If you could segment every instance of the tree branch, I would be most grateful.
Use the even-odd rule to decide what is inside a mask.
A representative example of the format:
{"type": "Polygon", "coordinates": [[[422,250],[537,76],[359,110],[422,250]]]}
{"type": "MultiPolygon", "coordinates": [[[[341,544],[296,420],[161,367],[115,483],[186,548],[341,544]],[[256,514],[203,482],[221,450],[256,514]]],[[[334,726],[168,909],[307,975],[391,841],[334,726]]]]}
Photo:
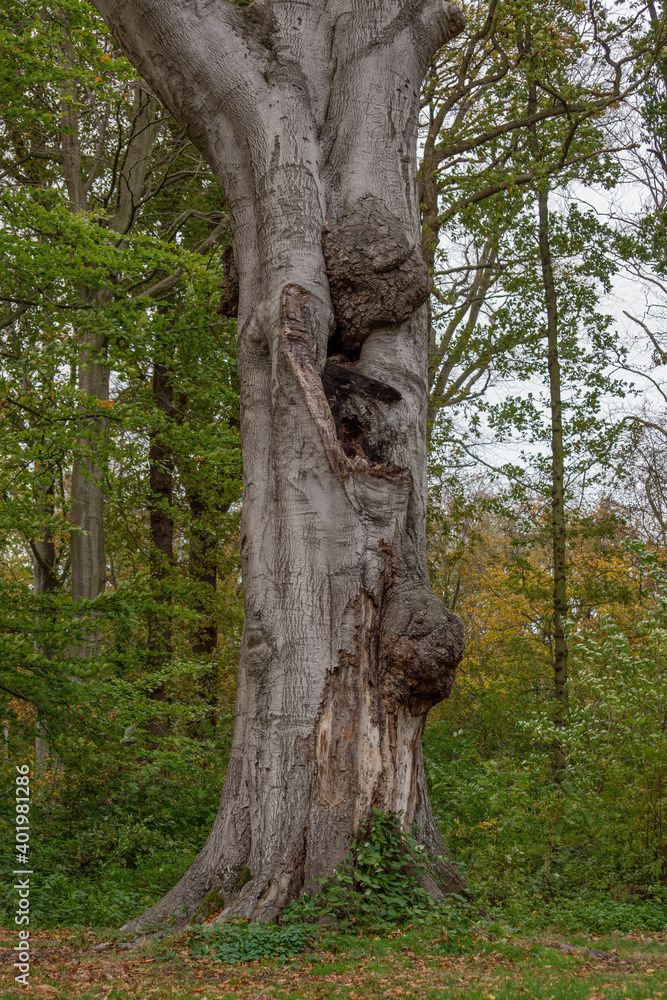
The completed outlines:
{"type": "Polygon", "coordinates": [[[410,17],[410,24],[422,64],[426,68],[440,48],[463,31],[465,24],[465,17],[460,9],[446,0],[420,0],[416,3],[406,5],[399,17],[407,12],[410,17]]]}
{"type": "MultiPolygon", "coordinates": [[[[183,268],[179,268],[177,271],[159,281],[148,289],[135,296],[133,301],[138,301],[147,298],[153,298],[170,289],[180,281],[185,272],[183,268]]],[[[229,221],[226,215],[221,222],[217,225],[211,233],[193,252],[199,254],[204,254],[216,243],[221,235],[229,230],[229,221]]]]}
{"type": "Polygon", "coordinates": [[[93,0],[93,4],[106,22],[126,54],[184,128],[200,150],[206,149],[210,159],[213,123],[219,121],[221,114],[239,126],[245,122],[246,127],[258,113],[256,96],[265,92],[269,86],[262,74],[269,55],[258,40],[247,11],[222,0],[194,4],[180,0],[93,0]],[[197,108],[197,116],[192,115],[193,106],[197,108]],[[157,49],[161,58],[153,56],[157,49]]]}
{"type": "Polygon", "coordinates": [[[462,209],[515,186],[528,184],[539,177],[548,176],[568,167],[582,163],[606,153],[622,152],[635,147],[633,146],[607,148],[567,159],[550,165],[545,170],[537,170],[514,176],[501,183],[491,185],[471,196],[457,200],[440,218],[440,225],[452,218],[462,209]]]}
{"type": "Polygon", "coordinates": [[[3,319],[0,320],[0,330],[12,325],[15,321],[29,309],[37,297],[37,293],[34,293],[11,313],[3,319]]]}

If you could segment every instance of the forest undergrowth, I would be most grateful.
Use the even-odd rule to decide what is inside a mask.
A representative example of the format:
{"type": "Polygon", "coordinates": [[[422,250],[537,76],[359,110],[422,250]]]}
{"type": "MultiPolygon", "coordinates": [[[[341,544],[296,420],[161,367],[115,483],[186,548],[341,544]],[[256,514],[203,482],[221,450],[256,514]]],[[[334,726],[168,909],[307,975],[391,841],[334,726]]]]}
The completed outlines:
{"type": "MultiPolygon", "coordinates": [[[[444,838],[478,902],[495,919],[525,932],[551,924],[593,934],[667,930],[667,843],[664,827],[667,740],[660,674],[667,651],[667,599],[659,572],[643,554],[645,571],[658,575],[659,588],[631,622],[621,605],[591,627],[572,629],[572,690],[566,731],[555,727],[550,700],[534,695],[543,664],[532,661],[515,636],[505,654],[514,667],[490,673],[485,659],[499,654],[492,628],[470,636],[468,656],[453,696],[432,712],[425,734],[424,755],[432,802],[444,838]],[[552,749],[557,738],[567,745],[567,767],[555,775],[552,749]]],[[[108,676],[70,684],[49,760],[33,783],[31,817],[31,927],[116,928],[159,899],[187,869],[205,839],[215,816],[231,741],[233,684],[227,684],[227,705],[220,699],[214,732],[201,703],[191,695],[193,664],[179,663],[169,677],[171,728],[156,744],[145,718],[155,707],[143,697],[140,684],[108,676]]],[[[2,759],[3,779],[9,781],[16,761],[34,760],[34,719],[17,710],[2,759]]],[[[391,835],[380,836],[383,819],[371,840],[368,872],[391,872],[391,835]]],[[[413,898],[397,907],[386,904],[381,918],[394,925],[427,917],[428,904],[413,898]]],[[[11,873],[12,805],[6,796],[2,803],[3,870],[11,873]]],[[[4,920],[11,925],[14,901],[13,877],[6,875],[1,886],[4,920]]],[[[385,888],[372,880],[358,887],[376,915],[385,888]]],[[[402,877],[399,857],[397,886],[402,877]]]]}

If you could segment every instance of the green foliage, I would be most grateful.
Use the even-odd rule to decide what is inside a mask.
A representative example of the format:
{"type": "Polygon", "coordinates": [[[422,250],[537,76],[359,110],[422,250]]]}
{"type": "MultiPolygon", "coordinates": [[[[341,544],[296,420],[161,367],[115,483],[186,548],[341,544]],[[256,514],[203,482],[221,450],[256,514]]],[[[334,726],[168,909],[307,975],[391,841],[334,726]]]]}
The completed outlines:
{"type": "MultiPolygon", "coordinates": [[[[155,902],[178,881],[203,845],[216,815],[231,740],[232,712],[220,713],[216,730],[205,740],[188,732],[210,709],[187,698],[187,684],[193,664],[176,663],[167,674],[168,689],[175,693],[162,715],[170,720],[169,731],[156,743],[145,722],[155,715],[155,704],[145,696],[142,680],[84,677],[69,683],[66,704],[51,707],[48,717],[51,761],[49,769],[39,777],[33,771],[31,817],[31,862],[34,869],[31,920],[36,927],[67,923],[93,923],[99,926],[119,925],[155,902]]],[[[13,920],[12,860],[13,816],[8,795],[0,803],[3,876],[0,886],[0,906],[5,920],[13,920]]],[[[3,783],[10,785],[15,761],[31,760],[34,721],[11,720],[9,727],[9,755],[0,762],[3,783]]]]}
{"type": "Polygon", "coordinates": [[[295,900],[281,915],[279,924],[250,923],[234,920],[211,923],[193,928],[189,949],[194,957],[215,959],[228,963],[268,958],[289,959],[313,943],[316,930],[314,924],[335,925],[342,934],[353,930],[359,934],[386,932],[408,923],[426,924],[439,932],[433,948],[437,954],[454,954],[470,949],[474,907],[461,897],[435,898],[420,885],[420,878],[433,869],[414,835],[402,832],[399,816],[375,811],[342,865],[327,879],[321,879],[321,890],[314,896],[295,900]]]}
{"type": "Polygon", "coordinates": [[[325,922],[329,919],[343,927],[380,928],[435,916],[450,922],[453,928],[462,932],[471,926],[467,901],[457,898],[442,902],[424,889],[420,883],[421,878],[431,872],[432,866],[414,835],[401,829],[400,817],[374,809],[372,816],[343,863],[330,877],[321,881],[321,890],[312,897],[305,896],[293,902],[283,913],[281,921],[287,924],[297,921],[325,922]]]}
{"type": "MultiPolygon", "coordinates": [[[[39,868],[31,877],[31,927],[40,929],[61,926],[79,927],[118,928],[132,915],[137,915],[153,904],[174,886],[195,858],[201,844],[194,844],[185,837],[175,843],[166,838],[162,840],[159,831],[153,833],[153,853],[131,868],[110,860],[83,871],[75,864],[67,864],[63,856],[63,842],[48,837],[49,829],[43,828],[42,836],[37,837],[36,847],[39,851],[39,868]]],[[[0,902],[3,924],[12,927],[16,903],[13,881],[8,878],[0,881],[0,902]]]]}
{"type": "Polygon", "coordinates": [[[274,924],[226,921],[195,928],[190,943],[190,954],[196,958],[212,958],[224,963],[233,964],[271,958],[286,961],[307,948],[312,929],[297,925],[281,926],[274,924]]]}
{"type": "MultiPolygon", "coordinates": [[[[228,241],[221,190],[169,114],[148,94],[93,7],[70,0],[53,5],[9,0],[0,27],[0,298],[4,303],[0,320],[0,718],[8,730],[0,770],[7,779],[15,762],[32,764],[31,843],[35,861],[33,919],[37,926],[61,921],[118,924],[147,906],[174,885],[201,846],[215,817],[229,747],[234,681],[243,616],[237,541],[241,470],[234,323],[217,314],[220,255],[228,241]],[[92,479],[103,494],[107,587],[95,600],[73,602],[70,592],[70,551],[73,526],[72,469],[75,463],[93,462],[92,479]],[[157,443],[173,485],[168,511],[173,527],[175,558],[157,572],[150,528],[149,454],[157,443]],[[80,388],[84,364],[111,369],[110,395],[102,399],[80,388]],[[40,594],[33,591],[33,566],[39,545],[53,548],[53,570],[40,594]],[[152,385],[156,365],[168,373],[174,412],[166,413],[152,385]],[[156,657],[151,632],[159,618],[169,624],[168,653],[156,657]],[[37,766],[35,734],[46,744],[47,759],[37,766]],[[92,633],[94,656],[79,655],[92,633]],[[158,688],[165,696],[159,703],[147,695],[158,688]]],[[[11,816],[3,799],[0,820],[3,847],[11,842],[11,816]]],[[[10,901],[3,881],[2,905],[10,901]]]]}
{"type": "Polygon", "coordinates": [[[490,681],[474,712],[468,711],[465,691],[455,694],[446,709],[451,718],[465,716],[465,727],[440,720],[426,728],[425,762],[434,809],[446,840],[489,907],[500,907],[513,922],[560,920],[568,926],[597,931],[667,928],[667,847],[662,820],[666,808],[667,746],[664,722],[667,706],[663,680],[667,653],[667,590],[650,556],[641,556],[658,589],[655,604],[644,620],[625,631],[611,616],[597,620],[595,633],[586,619],[570,633],[572,681],[566,726],[554,726],[548,706],[519,711],[508,711],[501,662],[493,664],[501,677],[490,681]],[[558,738],[568,759],[565,771],[555,782],[549,749],[558,738]]]}

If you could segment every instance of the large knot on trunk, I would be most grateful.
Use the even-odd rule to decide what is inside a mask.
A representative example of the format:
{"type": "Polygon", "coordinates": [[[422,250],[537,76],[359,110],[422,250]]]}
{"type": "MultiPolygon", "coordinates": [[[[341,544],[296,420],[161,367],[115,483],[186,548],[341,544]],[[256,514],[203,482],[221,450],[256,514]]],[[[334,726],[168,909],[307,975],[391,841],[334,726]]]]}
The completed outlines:
{"type": "Polygon", "coordinates": [[[381,655],[381,687],[384,698],[395,709],[406,705],[414,715],[423,714],[434,705],[450,695],[455,680],[457,667],[463,656],[465,647],[463,622],[424,584],[407,582],[394,584],[388,594],[381,620],[380,633],[381,655]]]}
{"type": "Polygon", "coordinates": [[[366,338],[375,326],[405,322],[426,300],[430,291],[429,273],[417,243],[407,238],[405,224],[394,215],[374,195],[366,195],[357,202],[353,210],[339,222],[327,226],[323,233],[323,249],[339,337],[344,351],[354,351],[366,338]]]}

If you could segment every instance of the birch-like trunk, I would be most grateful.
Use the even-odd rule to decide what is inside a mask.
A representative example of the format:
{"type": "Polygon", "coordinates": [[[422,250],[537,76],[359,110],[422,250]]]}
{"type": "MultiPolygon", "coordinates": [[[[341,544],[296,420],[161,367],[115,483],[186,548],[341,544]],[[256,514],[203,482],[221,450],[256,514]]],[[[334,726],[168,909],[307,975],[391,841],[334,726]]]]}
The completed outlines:
{"type": "Polygon", "coordinates": [[[420,83],[434,52],[463,27],[462,15],[443,0],[269,0],[239,9],[219,0],[194,4],[188,0],[95,0],[120,43],[214,168],[229,205],[239,283],[238,345],[244,477],[241,547],[246,615],[241,654],[233,745],[218,817],[204,848],[184,878],[162,901],[129,926],[139,928],[173,915],[192,914],[213,887],[225,897],[224,913],[271,920],[296,895],[317,890],[316,878],[332,873],[373,808],[401,812],[405,826],[415,824],[450,889],[464,888],[435,824],[425,785],[420,739],[428,709],[449,694],[463,649],[463,625],[429,589],[425,555],[428,272],[421,255],[416,177],[416,144],[420,83]],[[252,877],[239,887],[239,876],[246,867],[252,877]]]}
{"type": "MultiPolygon", "coordinates": [[[[103,492],[104,466],[103,452],[107,431],[107,421],[101,412],[81,418],[77,449],[78,453],[73,463],[71,494],[72,521],[75,526],[71,536],[72,596],[76,601],[95,598],[104,590],[106,579],[103,492]]],[[[103,337],[94,334],[80,335],[80,347],[78,369],[78,388],[89,400],[89,408],[97,400],[108,401],[110,371],[104,360],[106,345],[103,337]]],[[[78,655],[91,655],[96,642],[91,638],[90,644],[83,643],[78,655]]]]}

